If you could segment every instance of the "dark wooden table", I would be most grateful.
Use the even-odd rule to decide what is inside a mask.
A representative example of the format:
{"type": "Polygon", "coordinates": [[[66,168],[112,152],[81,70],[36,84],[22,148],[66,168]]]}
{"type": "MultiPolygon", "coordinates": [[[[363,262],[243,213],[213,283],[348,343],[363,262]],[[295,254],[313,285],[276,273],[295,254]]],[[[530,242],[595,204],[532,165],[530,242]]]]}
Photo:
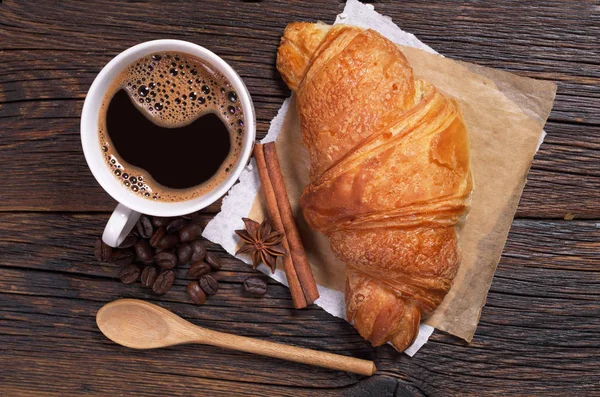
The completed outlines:
{"type": "MultiPolygon", "coordinates": [[[[98,185],[87,168],[80,145],[79,118],[86,91],[103,65],[127,47],[148,40],[162,38],[185,39],[207,47],[226,59],[245,78],[257,111],[259,136],[263,136],[288,91],[274,68],[276,47],[286,23],[299,20],[332,22],[345,5],[339,1],[139,1],[117,5],[112,1],[0,1],[0,305],[0,396],[133,395],[370,395],[374,396],[519,394],[600,395],[600,4],[596,1],[392,1],[375,2],[378,10],[446,56],[514,72],[520,75],[558,82],[558,95],[546,129],[548,135],[535,160],[476,334],[471,345],[436,331],[427,345],[412,359],[387,346],[372,349],[350,325],[316,307],[300,311],[293,310],[287,288],[272,282],[266,299],[250,299],[241,294],[241,281],[254,271],[216,246],[210,246],[227,263],[218,275],[221,291],[203,307],[191,306],[185,296],[183,276],[170,293],[160,300],[137,287],[119,283],[117,266],[101,265],[93,258],[93,246],[116,203],[98,185]],[[195,322],[217,330],[376,360],[379,370],[371,379],[208,347],[176,347],[159,351],[132,351],[109,342],[95,327],[95,314],[103,304],[123,296],[152,300],[195,322]],[[570,211],[575,220],[562,219],[570,211]]],[[[217,204],[205,210],[207,222],[218,209],[217,204]]]]}

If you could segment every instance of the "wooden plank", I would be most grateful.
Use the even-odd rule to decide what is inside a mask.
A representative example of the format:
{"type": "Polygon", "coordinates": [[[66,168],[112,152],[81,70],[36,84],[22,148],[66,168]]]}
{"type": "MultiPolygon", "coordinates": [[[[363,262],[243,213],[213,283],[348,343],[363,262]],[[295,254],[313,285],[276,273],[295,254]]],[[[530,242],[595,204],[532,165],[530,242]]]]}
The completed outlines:
{"type": "MultiPolygon", "coordinates": [[[[145,40],[168,37],[180,38],[199,43],[223,56],[244,78],[255,101],[259,138],[266,133],[270,121],[289,92],[273,67],[276,48],[283,28],[291,20],[330,20],[343,9],[343,3],[320,0],[309,5],[303,2],[233,3],[229,1],[195,3],[126,4],[116,8],[102,2],[95,3],[96,12],[90,13],[86,3],[36,4],[11,1],[4,2],[0,11],[0,51],[4,60],[0,67],[0,125],[3,141],[0,151],[0,167],[3,171],[3,188],[0,194],[0,210],[67,211],[111,211],[115,203],[95,182],[84,161],[79,140],[79,115],[87,89],[102,66],[126,47],[145,40]]],[[[580,218],[600,217],[600,182],[596,165],[599,156],[600,65],[597,61],[599,50],[591,38],[598,37],[600,24],[594,23],[593,2],[563,2],[527,7],[508,1],[498,2],[493,5],[468,3],[451,7],[442,2],[402,2],[402,8],[388,1],[375,4],[378,10],[393,17],[395,21],[447,56],[500,68],[528,76],[558,81],[559,89],[551,123],[547,124],[548,137],[534,163],[518,216],[560,218],[570,211],[580,218]],[[571,29],[577,19],[577,31],[571,29]]]]}
{"type": "MultiPolygon", "coordinates": [[[[425,42],[447,56],[513,71],[533,77],[557,80],[559,84],[556,119],[598,123],[597,109],[600,96],[598,58],[598,49],[593,39],[598,37],[598,25],[595,21],[594,0],[574,3],[559,1],[560,6],[525,7],[510,1],[496,2],[491,13],[489,4],[466,4],[450,8],[443,2],[407,1],[400,7],[389,1],[377,4],[377,10],[390,16],[405,29],[416,34],[425,42]],[[577,30],[571,29],[576,20],[577,30]]],[[[286,24],[294,20],[333,20],[344,4],[321,0],[310,5],[281,2],[235,4],[227,1],[206,3],[200,8],[192,4],[128,5],[117,8],[98,3],[98,12],[86,16],[87,23],[81,27],[74,21],[89,10],[85,4],[75,3],[65,7],[42,5],[34,11],[26,4],[10,2],[5,7],[6,25],[11,28],[5,31],[7,48],[48,48],[48,38],[52,37],[52,47],[71,50],[68,60],[80,51],[89,58],[98,53],[108,62],[107,52],[121,50],[130,44],[167,35],[199,42],[225,56],[250,64],[240,69],[243,77],[248,69],[254,77],[260,70],[257,65],[271,66],[280,34],[286,24]],[[23,34],[29,30],[36,33],[23,34]]],[[[272,76],[274,70],[262,67],[264,71],[272,76]]],[[[22,70],[17,61],[12,66],[22,70]]]]}
{"type": "MultiPolygon", "coordinates": [[[[126,286],[117,281],[118,267],[98,264],[93,257],[93,240],[100,234],[107,214],[0,213],[0,250],[3,254],[0,273],[0,360],[13,361],[10,379],[0,379],[13,392],[23,391],[21,384],[50,385],[47,396],[84,390],[95,395],[120,391],[125,394],[148,395],[159,386],[163,394],[178,395],[190,390],[210,390],[219,395],[235,390],[241,394],[315,395],[330,394],[362,395],[368,390],[379,391],[372,395],[486,394],[592,394],[599,391],[600,354],[600,227],[596,221],[515,220],[474,339],[469,345],[455,338],[436,332],[429,343],[412,359],[396,352],[389,346],[373,349],[358,335],[351,325],[316,308],[299,311],[294,310],[286,288],[270,280],[268,295],[262,299],[248,298],[241,293],[241,282],[253,272],[247,265],[220,252],[225,267],[215,274],[221,284],[219,292],[202,307],[191,305],[185,295],[185,268],[178,269],[178,282],[166,296],[158,299],[136,285],[126,286]],[[134,297],[154,301],[192,321],[214,329],[375,360],[379,370],[374,384],[364,385],[361,377],[206,347],[177,347],[160,351],[129,351],[106,341],[95,327],[94,314],[102,304],[121,297],[134,297]],[[400,381],[395,387],[387,375],[400,381]],[[62,381],[64,373],[69,373],[69,378],[62,381]],[[36,349],[27,348],[35,342],[36,349]]],[[[210,250],[218,252],[218,245],[209,245],[210,250]]]]}
{"type": "MultiPolygon", "coordinates": [[[[52,119],[46,131],[27,132],[24,123],[12,133],[16,140],[0,149],[0,169],[4,169],[3,188],[0,192],[0,210],[67,211],[112,211],[116,203],[99,186],[88,169],[82,154],[77,129],[78,120],[72,119],[71,132],[61,133],[55,129],[62,121],[52,119]],[[35,194],[29,194],[34,189],[35,194]]],[[[547,136],[534,160],[518,211],[517,216],[559,218],[570,212],[581,218],[600,218],[600,172],[598,166],[600,162],[600,127],[549,122],[546,127],[547,136]]],[[[217,204],[208,208],[206,212],[215,212],[221,207],[217,204]]]]}
{"type": "Polygon", "coordinates": [[[539,151],[535,156],[517,212],[516,217],[535,217],[562,218],[569,212],[578,218],[600,218],[600,126],[577,125],[555,122],[548,122],[545,128],[547,135],[539,151]]]}

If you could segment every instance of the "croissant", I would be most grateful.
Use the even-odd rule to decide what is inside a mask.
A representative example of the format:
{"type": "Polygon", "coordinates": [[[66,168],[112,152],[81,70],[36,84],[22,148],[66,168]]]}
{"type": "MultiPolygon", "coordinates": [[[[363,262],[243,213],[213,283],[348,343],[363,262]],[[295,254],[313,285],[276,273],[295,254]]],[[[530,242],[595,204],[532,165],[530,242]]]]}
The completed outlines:
{"type": "Polygon", "coordinates": [[[465,124],[457,102],[443,94],[425,80],[415,80],[411,66],[397,46],[376,32],[352,26],[305,23],[291,23],[285,30],[277,55],[277,67],[287,85],[295,92],[303,140],[310,157],[310,183],[305,187],[301,199],[303,214],[310,227],[328,236],[334,254],[346,264],[346,287],[345,296],[347,316],[361,335],[375,346],[390,342],[400,352],[414,342],[421,321],[439,305],[450,288],[460,263],[457,228],[468,210],[472,188],[469,143],[465,124]]]}

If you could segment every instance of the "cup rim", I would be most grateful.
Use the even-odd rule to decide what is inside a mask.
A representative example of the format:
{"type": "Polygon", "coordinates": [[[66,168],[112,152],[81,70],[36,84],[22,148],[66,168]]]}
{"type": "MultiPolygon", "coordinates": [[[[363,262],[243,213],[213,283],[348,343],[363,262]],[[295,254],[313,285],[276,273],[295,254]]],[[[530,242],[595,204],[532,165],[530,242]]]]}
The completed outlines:
{"type": "Polygon", "coordinates": [[[103,189],[118,202],[140,213],[156,216],[179,216],[197,211],[215,202],[229,190],[239,178],[250,158],[256,134],[256,118],[252,100],[248,90],[240,77],[229,64],[211,51],[199,45],[182,40],[164,39],[144,42],[131,47],[117,55],[103,67],[94,80],[85,98],[81,117],[80,130],[83,152],[90,170],[103,189]],[[195,198],[183,201],[173,202],[154,201],[140,196],[130,191],[112,175],[110,168],[106,166],[99,139],[98,128],[98,121],[101,104],[111,83],[119,73],[136,60],[152,53],[167,51],[185,53],[200,58],[224,74],[236,91],[244,113],[244,134],[241,153],[230,174],[215,188],[195,198]]]}

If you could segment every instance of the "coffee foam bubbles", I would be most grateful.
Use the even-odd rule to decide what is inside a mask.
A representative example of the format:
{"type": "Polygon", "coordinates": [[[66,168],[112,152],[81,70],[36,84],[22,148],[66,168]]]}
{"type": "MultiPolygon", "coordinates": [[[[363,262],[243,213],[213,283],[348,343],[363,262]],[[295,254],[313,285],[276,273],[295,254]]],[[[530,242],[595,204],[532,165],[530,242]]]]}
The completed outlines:
{"type": "Polygon", "coordinates": [[[168,52],[149,55],[136,61],[123,71],[108,91],[100,112],[99,129],[100,140],[107,165],[114,169],[113,174],[122,181],[123,185],[144,197],[162,201],[182,201],[192,199],[211,190],[224,180],[237,161],[242,148],[244,115],[236,92],[226,77],[210,65],[195,57],[185,54],[168,52]],[[113,149],[106,128],[106,112],[112,96],[120,89],[125,89],[134,103],[153,123],[166,128],[180,127],[191,123],[208,112],[216,113],[229,128],[231,148],[228,156],[215,176],[202,185],[186,189],[171,189],[158,184],[146,171],[125,163],[113,149]],[[135,176],[136,183],[132,184],[126,177],[135,176]]]}

